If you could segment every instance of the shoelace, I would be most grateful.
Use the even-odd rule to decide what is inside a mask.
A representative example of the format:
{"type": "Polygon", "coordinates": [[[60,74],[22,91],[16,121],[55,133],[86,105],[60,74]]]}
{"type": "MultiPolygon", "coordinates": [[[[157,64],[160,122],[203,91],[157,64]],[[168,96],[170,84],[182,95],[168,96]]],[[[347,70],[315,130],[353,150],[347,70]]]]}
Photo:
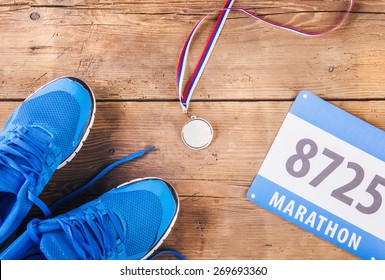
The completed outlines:
{"type": "MultiPolygon", "coordinates": [[[[40,244],[41,239],[43,234],[52,231],[62,229],[73,245],[75,250],[81,259],[95,259],[108,258],[113,252],[113,250],[116,246],[115,231],[122,243],[125,239],[123,228],[119,219],[111,210],[106,209],[104,214],[96,207],[90,206],[93,215],[85,213],[76,217],[69,218],[64,216],[56,219],[57,223],[50,223],[48,227],[44,222],[39,219],[34,219],[29,222],[27,226],[27,231],[30,237],[36,244],[40,244]],[[107,225],[105,217],[112,223],[114,230],[107,225]]],[[[34,197],[36,204],[49,216],[60,206],[87,189],[107,173],[120,164],[127,162],[142,156],[156,147],[154,146],[147,149],[138,151],[115,162],[105,168],[86,184],[75,191],[57,201],[49,208],[38,198],[38,202],[34,197]]]]}
{"type": "Polygon", "coordinates": [[[92,214],[83,213],[73,217],[67,217],[55,218],[56,224],[50,223],[48,227],[38,219],[32,220],[27,226],[27,231],[30,237],[36,244],[40,244],[42,234],[57,230],[62,229],[72,244],[74,249],[81,259],[88,260],[108,259],[113,254],[116,247],[116,233],[121,242],[125,242],[125,237],[123,227],[118,217],[110,209],[105,209],[105,213],[93,206],[88,209],[92,210],[92,214]],[[110,223],[107,222],[109,219],[110,223]]]}
{"type": "MultiPolygon", "coordinates": [[[[54,138],[46,132],[45,132],[37,126],[31,126],[23,127],[19,126],[14,128],[9,134],[0,141],[0,165],[3,165],[14,170],[24,177],[29,182],[32,189],[34,191],[39,183],[44,168],[49,168],[54,163],[54,159],[59,155],[60,149],[57,145],[54,138]]],[[[49,215],[48,209],[34,193],[30,190],[28,190],[28,199],[38,206],[46,216],[49,215]]]]}
{"type": "Polygon", "coordinates": [[[4,138],[0,143],[0,164],[8,166],[19,172],[22,175],[32,184],[36,184],[37,176],[42,170],[44,163],[44,159],[46,159],[51,150],[50,145],[52,145],[54,138],[35,127],[17,127],[11,133],[11,137],[4,138]],[[23,163],[17,162],[14,158],[22,159],[23,163]],[[43,140],[38,142],[36,139],[43,140]]]}
{"type": "MultiPolygon", "coordinates": [[[[116,244],[115,235],[111,229],[106,223],[103,215],[98,208],[92,207],[95,216],[85,214],[77,218],[72,218],[64,217],[56,220],[59,222],[54,226],[45,227],[40,219],[34,219],[29,222],[27,226],[27,231],[32,240],[37,244],[40,244],[43,233],[54,230],[63,229],[67,236],[71,240],[75,250],[82,259],[96,259],[107,258],[112,254],[116,244]]],[[[120,164],[127,162],[142,156],[156,147],[154,146],[147,149],[136,152],[106,167],[91,180],[86,184],[75,191],[57,201],[48,210],[51,214],[59,207],[88,188],[107,173],[120,164]]],[[[115,230],[122,243],[125,239],[124,232],[119,218],[111,210],[106,209],[106,215],[112,223],[115,230]]],[[[147,260],[155,260],[159,255],[170,254],[182,260],[186,259],[183,255],[175,251],[169,250],[163,250],[147,258],[147,260]]],[[[49,208],[44,204],[47,209],[49,208]]]]}
{"type": "Polygon", "coordinates": [[[51,213],[55,211],[60,206],[81,193],[87,189],[106,174],[114,168],[119,165],[135,159],[142,156],[146,153],[151,151],[156,148],[153,146],[149,148],[148,149],[140,150],[121,159],[111,164],[98,173],[95,177],[83,186],[71,193],[65,196],[54,203],[49,208],[51,213]]]}
{"type": "Polygon", "coordinates": [[[180,253],[176,251],[172,250],[163,250],[155,254],[146,259],[149,260],[154,260],[161,255],[172,255],[179,259],[180,260],[186,260],[186,258],[180,253]]]}
{"type": "MultiPolygon", "coordinates": [[[[28,193],[28,199],[34,203],[43,213],[46,218],[51,217],[53,212],[64,203],[83,192],[93,184],[107,173],[117,166],[121,164],[132,160],[142,156],[146,153],[156,148],[154,146],[147,149],[138,151],[113,163],[105,168],[90,181],[86,184],[75,191],[65,196],[54,203],[49,207],[37,196],[29,190],[28,193]]],[[[27,168],[31,169],[38,175],[39,172],[32,168],[33,166],[27,168]]],[[[36,182],[32,185],[36,186],[36,182]]],[[[0,144],[0,150],[2,147],[0,144]]],[[[45,139],[48,141],[48,138],[45,139]]],[[[28,136],[31,137],[33,136],[28,136]]],[[[53,163],[48,163],[51,164],[53,163]]]]}

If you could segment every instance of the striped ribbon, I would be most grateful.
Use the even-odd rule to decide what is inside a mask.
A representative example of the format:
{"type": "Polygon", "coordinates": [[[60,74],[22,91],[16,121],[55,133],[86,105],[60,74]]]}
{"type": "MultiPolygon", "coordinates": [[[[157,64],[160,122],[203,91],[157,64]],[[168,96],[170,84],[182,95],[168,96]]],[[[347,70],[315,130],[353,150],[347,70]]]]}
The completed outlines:
{"type": "Polygon", "coordinates": [[[176,80],[177,88],[181,105],[185,113],[187,113],[190,100],[200,78],[208,61],[218,39],[230,11],[240,11],[255,19],[276,27],[302,35],[309,36],[318,36],[326,34],[339,28],[345,21],[353,7],[354,0],[349,0],[349,4],[343,15],[337,24],[326,30],[321,32],[304,32],[290,26],[281,25],[263,18],[254,13],[243,8],[233,7],[232,6],[235,0],[227,0],[223,9],[219,11],[213,12],[207,15],[198,21],[190,33],[181,51],[179,58],[176,75],[176,80]],[[197,31],[205,19],[206,19],[213,14],[220,12],[205,47],[197,64],[185,88],[183,90],[183,83],[186,65],[187,60],[192,41],[197,31]]]}

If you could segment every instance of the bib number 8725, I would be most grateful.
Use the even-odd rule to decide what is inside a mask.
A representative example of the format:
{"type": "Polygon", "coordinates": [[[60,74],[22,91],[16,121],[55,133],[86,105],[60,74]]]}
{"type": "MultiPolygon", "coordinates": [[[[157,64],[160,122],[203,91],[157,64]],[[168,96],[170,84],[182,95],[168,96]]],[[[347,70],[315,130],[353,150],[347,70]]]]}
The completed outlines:
{"type": "MultiPolygon", "coordinates": [[[[311,166],[310,160],[318,155],[318,146],[313,140],[306,138],[300,140],[296,145],[296,154],[289,157],[286,163],[286,170],[292,177],[299,178],[305,177],[309,173],[311,166]],[[297,168],[299,164],[301,168],[297,168]]],[[[352,207],[354,200],[346,194],[348,192],[360,186],[365,176],[365,172],[362,166],[357,163],[348,161],[346,168],[351,169],[355,172],[354,178],[349,182],[342,186],[338,186],[331,192],[331,196],[352,207]]],[[[385,187],[385,179],[379,175],[375,175],[372,181],[366,189],[366,191],[372,198],[372,203],[369,205],[364,205],[359,202],[354,207],[363,214],[372,214],[378,211],[382,204],[382,194],[376,189],[379,187],[385,187]]],[[[327,148],[322,151],[323,155],[331,159],[331,163],[309,182],[310,186],[317,187],[341,165],[345,160],[345,158],[337,153],[327,148]]]]}

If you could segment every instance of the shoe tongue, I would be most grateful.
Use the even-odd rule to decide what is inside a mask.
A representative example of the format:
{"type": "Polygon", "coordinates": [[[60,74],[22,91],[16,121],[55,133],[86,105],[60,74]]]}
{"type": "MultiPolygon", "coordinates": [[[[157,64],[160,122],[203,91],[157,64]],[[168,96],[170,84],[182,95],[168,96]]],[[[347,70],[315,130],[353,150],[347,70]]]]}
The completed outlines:
{"type": "MultiPolygon", "coordinates": [[[[40,244],[40,249],[47,259],[52,260],[76,260],[80,259],[79,254],[75,250],[73,241],[67,235],[61,227],[60,229],[53,231],[47,232],[43,234],[40,244]]],[[[108,227],[112,227],[110,220],[104,216],[103,218],[106,223],[108,227]]],[[[117,238],[117,236],[114,237],[117,238]]]]}
{"type": "Polygon", "coordinates": [[[0,193],[5,192],[12,193],[16,195],[21,187],[24,183],[25,179],[20,173],[9,167],[0,165],[0,175],[1,173],[0,180],[0,193]]]}
{"type": "MultiPolygon", "coordinates": [[[[4,164],[0,164],[0,192],[8,192],[12,193],[16,195],[21,187],[24,183],[26,179],[20,172],[10,166],[4,164]]],[[[19,165],[28,165],[26,159],[14,155],[8,154],[7,156],[14,161],[19,165]]],[[[39,126],[35,126],[37,127],[33,128],[48,135],[51,136],[50,132],[39,126]]],[[[42,142],[44,143],[42,139],[40,139],[42,142]]],[[[38,141],[39,139],[35,139],[38,141]]],[[[13,145],[15,144],[10,144],[13,145]]]]}
{"type": "MultiPolygon", "coordinates": [[[[33,129],[41,132],[45,134],[50,137],[53,137],[53,133],[48,129],[40,125],[34,124],[36,125],[31,126],[32,129],[33,127],[33,129]]],[[[39,140],[41,140],[40,138],[39,140]]]]}
{"type": "Polygon", "coordinates": [[[80,259],[73,246],[73,245],[67,237],[63,230],[59,230],[43,234],[40,244],[40,249],[45,256],[49,260],[73,260],[80,259]]]}

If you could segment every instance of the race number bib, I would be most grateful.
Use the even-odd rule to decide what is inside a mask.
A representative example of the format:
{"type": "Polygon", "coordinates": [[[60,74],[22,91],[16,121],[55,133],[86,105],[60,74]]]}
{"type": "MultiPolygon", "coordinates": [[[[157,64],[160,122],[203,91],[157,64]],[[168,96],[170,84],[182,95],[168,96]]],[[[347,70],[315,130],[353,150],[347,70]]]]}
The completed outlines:
{"type": "Polygon", "coordinates": [[[385,132],[361,120],[306,91],[302,91],[297,97],[249,190],[247,196],[254,203],[270,211],[308,231],[364,259],[385,259],[385,132]]]}

